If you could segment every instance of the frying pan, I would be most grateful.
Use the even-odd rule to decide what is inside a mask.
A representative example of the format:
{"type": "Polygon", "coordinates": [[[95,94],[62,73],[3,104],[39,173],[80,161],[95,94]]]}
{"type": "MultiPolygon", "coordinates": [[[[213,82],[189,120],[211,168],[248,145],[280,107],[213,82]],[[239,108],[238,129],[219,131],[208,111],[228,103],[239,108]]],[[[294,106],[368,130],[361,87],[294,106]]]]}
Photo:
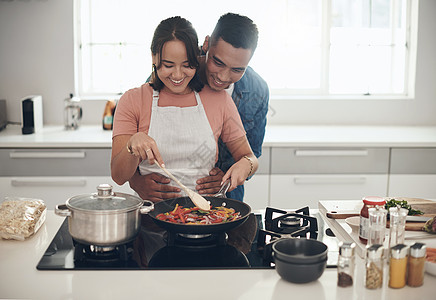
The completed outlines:
{"type": "Polygon", "coordinates": [[[194,205],[189,197],[181,197],[162,201],[154,204],[154,210],[148,213],[154,222],[159,226],[168,231],[176,233],[195,234],[204,234],[224,232],[236,227],[245,222],[251,212],[251,207],[243,202],[229,198],[221,197],[221,195],[225,195],[225,192],[228,188],[228,184],[225,183],[219,192],[214,196],[205,196],[204,198],[209,201],[212,207],[224,206],[228,208],[232,208],[237,212],[239,212],[241,217],[238,219],[230,222],[210,224],[185,224],[173,223],[161,220],[156,217],[161,213],[169,212],[173,210],[177,204],[184,207],[193,207],[194,205]]]}

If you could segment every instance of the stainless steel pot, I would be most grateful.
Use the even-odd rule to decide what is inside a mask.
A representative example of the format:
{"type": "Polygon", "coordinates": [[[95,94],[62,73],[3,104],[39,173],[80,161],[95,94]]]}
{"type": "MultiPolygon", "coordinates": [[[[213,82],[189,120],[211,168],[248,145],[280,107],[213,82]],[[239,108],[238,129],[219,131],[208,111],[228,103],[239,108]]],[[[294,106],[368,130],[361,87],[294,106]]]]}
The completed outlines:
{"type": "Polygon", "coordinates": [[[146,214],[155,208],[151,201],[143,200],[136,196],[123,193],[118,193],[112,192],[112,186],[108,184],[102,184],[97,187],[98,193],[80,195],[72,197],[64,204],[56,206],[55,211],[57,215],[68,217],[69,232],[76,241],[86,244],[100,246],[111,246],[123,244],[134,239],[138,233],[140,228],[140,214],[146,214]]]}

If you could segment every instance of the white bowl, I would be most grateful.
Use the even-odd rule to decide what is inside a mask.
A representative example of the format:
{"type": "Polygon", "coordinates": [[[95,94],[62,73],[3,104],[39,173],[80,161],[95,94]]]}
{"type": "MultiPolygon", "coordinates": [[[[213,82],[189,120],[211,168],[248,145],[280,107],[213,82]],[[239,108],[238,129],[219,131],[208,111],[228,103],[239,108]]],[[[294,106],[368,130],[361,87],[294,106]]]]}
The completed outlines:
{"type": "Polygon", "coordinates": [[[436,262],[434,262],[426,261],[425,264],[425,268],[426,272],[435,276],[436,276],[436,262]]]}
{"type": "Polygon", "coordinates": [[[357,233],[358,233],[360,224],[360,217],[358,216],[355,216],[347,218],[346,217],[345,222],[352,228],[352,232],[357,233]]]}

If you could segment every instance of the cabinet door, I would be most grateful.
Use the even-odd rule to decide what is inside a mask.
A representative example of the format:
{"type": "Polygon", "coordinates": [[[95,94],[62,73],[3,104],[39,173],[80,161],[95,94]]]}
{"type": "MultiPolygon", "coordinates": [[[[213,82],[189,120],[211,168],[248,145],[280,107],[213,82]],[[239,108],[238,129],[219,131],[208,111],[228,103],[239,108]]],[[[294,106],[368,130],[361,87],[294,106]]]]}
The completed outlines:
{"type": "Polygon", "coordinates": [[[389,189],[388,196],[393,197],[406,197],[417,198],[436,199],[436,175],[422,174],[391,174],[389,180],[389,189]]]}
{"type": "Polygon", "coordinates": [[[87,194],[97,192],[97,185],[104,183],[112,184],[114,192],[122,192],[132,194],[134,193],[127,183],[122,186],[120,186],[114,182],[112,180],[109,176],[90,176],[84,177],[72,176],[59,176],[53,177],[49,176],[39,177],[21,177],[0,177],[0,199],[3,200],[5,196],[12,197],[19,197],[36,198],[44,200],[48,209],[53,210],[57,204],[64,204],[70,197],[82,194],[87,194]]]}
{"type": "Polygon", "coordinates": [[[244,187],[245,188],[244,201],[254,210],[260,210],[258,209],[264,210],[269,204],[269,180],[270,176],[262,174],[256,174],[249,180],[245,182],[244,187]]]}
{"type": "Polygon", "coordinates": [[[341,175],[337,174],[331,175],[309,175],[305,174],[285,175],[273,174],[271,177],[271,183],[270,188],[271,192],[270,201],[270,206],[286,209],[293,209],[308,206],[313,209],[317,209],[319,200],[360,200],[362,197],[371,195],[382,196],[386,196],[388,174],[382,174],[378,175],[370,174],[347,174],[341,175]]]}

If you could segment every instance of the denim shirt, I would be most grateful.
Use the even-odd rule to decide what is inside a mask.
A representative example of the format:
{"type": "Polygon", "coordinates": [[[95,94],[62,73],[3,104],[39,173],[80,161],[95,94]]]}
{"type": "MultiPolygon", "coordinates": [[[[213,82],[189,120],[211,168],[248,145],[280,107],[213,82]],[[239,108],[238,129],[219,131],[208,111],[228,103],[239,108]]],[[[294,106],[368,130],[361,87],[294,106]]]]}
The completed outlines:
{"type": "MultiPolygon", "coordinates": [[[[250,67],[247,67],[246,71],[242,78],[234,84],[234,88],[232,96],[242,120],[246,135],[253,152],[256,157],[260,157],[262,153],[262,146],[265,133],[269,100],[269,91],[267,83],[250,67]]],[[[230,152],[223,142],[219,138],[219,151],[218,160],[216,166],[225,172],[234,164],[234,160],[230,152]]],[[[243,201],[244,193],[244,186],[240,185],[234,190],[226,194],[226,197],[238,200],[243,201]]]]}

